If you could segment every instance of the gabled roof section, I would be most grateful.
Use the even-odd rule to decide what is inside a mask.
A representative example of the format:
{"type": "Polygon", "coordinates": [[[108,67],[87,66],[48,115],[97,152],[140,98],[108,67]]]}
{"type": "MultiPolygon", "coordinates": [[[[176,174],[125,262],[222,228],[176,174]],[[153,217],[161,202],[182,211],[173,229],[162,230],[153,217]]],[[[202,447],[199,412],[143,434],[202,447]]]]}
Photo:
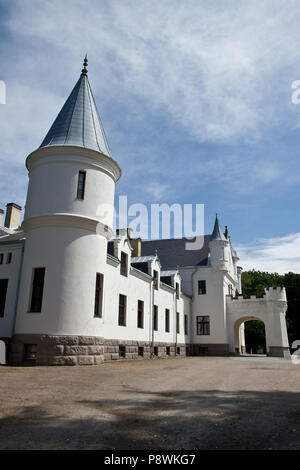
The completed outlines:
{"type": "Polygon", "coordinates": [[[207,266],[208,262],[210,234],[203,237],[203,245],[201,249],[189,249],[190,240],[184,238],[180,239],[167,239],[147,241],[142,241],[142,256],[147,256],[152,255],[157,252],[157,256],[158,256],[164,271],[173,269],[177,270],[177,267],[192,266],[207,266]]]}
{"type": "Polygon", "coordinates": [[[215,223],[212,235],[211,240],[221,240],[226,241],[225,235],[224,234],[220,226],[218,218],[218,217],[217,213],[216,216],[215,223]]]}
{"type": "Polygon", "coordinates": [[[79,79],[73,89],[69,97],[62,108],[43,141],[40,147],[54,146],[58,145],[67,146],[78,146],[98,151],[106,155],[110,156],[109,148],[101,121],[92,93],[87,74],[87,57],[85,57],[83,70],[79,79]]]}

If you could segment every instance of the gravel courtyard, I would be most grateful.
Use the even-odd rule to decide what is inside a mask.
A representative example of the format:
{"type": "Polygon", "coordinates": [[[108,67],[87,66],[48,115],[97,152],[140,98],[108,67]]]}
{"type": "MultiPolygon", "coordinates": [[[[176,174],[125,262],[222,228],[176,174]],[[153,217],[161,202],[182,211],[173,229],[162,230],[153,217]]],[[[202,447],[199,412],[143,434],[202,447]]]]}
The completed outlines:
{"type": "Polygon", "coordinates": [[[94,449],[117,450],[202,449],[300,449],[300,365],[294,365],[289,361],[266,358],[229,358],[190,357],[178,359],[162,359],[131,361],[120,361],[92,367],[42,367],[20,368],[0,367],[0,449],[94,449]]]}

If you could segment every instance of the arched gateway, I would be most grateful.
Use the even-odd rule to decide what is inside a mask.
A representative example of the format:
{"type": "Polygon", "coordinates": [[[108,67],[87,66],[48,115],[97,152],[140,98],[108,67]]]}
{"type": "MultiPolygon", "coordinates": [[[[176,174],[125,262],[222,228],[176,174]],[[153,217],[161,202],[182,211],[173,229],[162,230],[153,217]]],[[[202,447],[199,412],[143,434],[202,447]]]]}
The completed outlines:
{"type": "Polygon", "coordinates": [[[253,296],[246,300],[241,294],[237,297],[227,296],[226,302],[227,308],[227,326],[229,338],[229,353],[235,353],[245,352],[245,344],[243,324],[249,320],[259,320],[263,322],[265,326],[267,355],[271,356],[289,358],[290,354],[285,315],[287,307],[286,293],[284,287],[265,289],[264,297],[260,298],[253,296]]]}

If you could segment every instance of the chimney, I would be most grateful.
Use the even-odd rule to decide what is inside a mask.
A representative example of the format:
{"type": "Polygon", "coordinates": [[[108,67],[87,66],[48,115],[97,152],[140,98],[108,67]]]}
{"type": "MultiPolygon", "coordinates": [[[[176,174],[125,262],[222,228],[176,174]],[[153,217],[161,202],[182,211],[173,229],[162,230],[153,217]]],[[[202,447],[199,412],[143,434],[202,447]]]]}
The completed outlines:
{"type": "Polygon", "coordinates": [[[22,208],[18,205],[14,203],[8,203],[6,207],[6,213],[5,222],[4,226],[11,229],[14,228],[18,228],[20,224],[20,220],[22,208]]]}
{"type": "Polygon", "coordinates": [[[3,220],[4,210],[2,209],[0,209],[0,226],[2,226],[3,220]]]}
{"type": "Polygon", "coordinates": [[[141,246],[142,246],[141,242],[141,238],[137,238],[133,239],[130,239],[130,243],[133,249],[131,256],[134,257],[140,257],[141,255],[141,246]]]}

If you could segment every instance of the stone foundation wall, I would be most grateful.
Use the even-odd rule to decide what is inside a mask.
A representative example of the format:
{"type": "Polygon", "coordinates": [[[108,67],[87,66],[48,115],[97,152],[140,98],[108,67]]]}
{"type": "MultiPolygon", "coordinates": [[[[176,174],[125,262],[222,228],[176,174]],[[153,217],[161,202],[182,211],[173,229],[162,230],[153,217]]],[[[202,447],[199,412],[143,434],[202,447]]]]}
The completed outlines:
{"type": "Polygon", "coordinates": [[[181,344],[158,342],[154,342],[153,347],[151,342],[136,341],[130,340],[106,339],[104,342],[104,360],[116,360],[124,358],[127,359],[150,358],[154,356],[163,357],[186,356],[186,344],[181,344]],[[139,354],[141,352],[141,348],[143,348],[143,355],[139,354]]]}
{"type": "Polygon", "coordinates": [[[44,335],[15,335],[12,339],[10,346],[10,357],[9,361],[11,365],[25,365],[31,363],[37,365],[96,365],[104,362],[104,338],[100,337],[86,336],[66,336],[44,335]],[[37,345],[36,360],[28,360],[26,357],[26,349],[27,345],[37,345]]]}
{"type": "Polygon", "coordinates": [[[106,360],[133,359],[156,357],[181,356],[185,356],[186,352],[186,345],[182,344],[166,343],[155,342],[153,346],[151,342],[129,341],[113,339],[108,340],[101,337],[69,335],[15,335],[10,342],[10,348],[9,361],[10,365],[20,366],[29,365],[51,365],[55,366],[64,365],[96,365],[101,364],[106,360]],[[29,345],[36,345],[35,359],[28,359],[26,352],[29,345]]]}

